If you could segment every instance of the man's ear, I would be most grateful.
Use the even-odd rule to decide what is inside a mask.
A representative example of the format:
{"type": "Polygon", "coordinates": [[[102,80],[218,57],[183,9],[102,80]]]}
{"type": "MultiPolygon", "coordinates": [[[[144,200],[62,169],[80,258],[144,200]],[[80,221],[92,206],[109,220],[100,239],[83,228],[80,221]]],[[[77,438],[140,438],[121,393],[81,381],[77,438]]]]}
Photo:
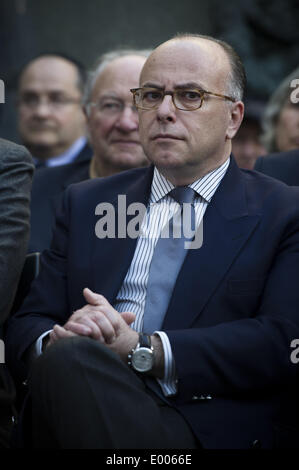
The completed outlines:
{"type": "Polygon", "coordinates": [[[230,121],[227,130],[226,136],[228,139],[232,139],[236,134],[242,122],[244,115],[244,103],[241,101],[237,101],[237,102],[230,105],[230,121]]]}

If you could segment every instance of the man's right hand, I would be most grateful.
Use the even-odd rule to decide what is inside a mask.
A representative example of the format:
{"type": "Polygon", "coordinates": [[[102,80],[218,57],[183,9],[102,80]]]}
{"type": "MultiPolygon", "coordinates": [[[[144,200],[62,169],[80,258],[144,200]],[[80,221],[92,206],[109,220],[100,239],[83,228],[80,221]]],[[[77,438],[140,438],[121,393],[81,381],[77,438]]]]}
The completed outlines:
{"type": "Polygon", "coordinates": [[[118,313],[102,295],[94,293],[86,287],[83,292],[85,298],[88,303],[81,309],[74,312],[64,326],[55,325],[47,340],[45,347],[49,346],[59,339],[75,336],[88,336],[105,344],[112,344],[115,340],[121,327],[121,319],[125,321],[129,326],[134,321],[135,315],[130,312],[118,313]]]}

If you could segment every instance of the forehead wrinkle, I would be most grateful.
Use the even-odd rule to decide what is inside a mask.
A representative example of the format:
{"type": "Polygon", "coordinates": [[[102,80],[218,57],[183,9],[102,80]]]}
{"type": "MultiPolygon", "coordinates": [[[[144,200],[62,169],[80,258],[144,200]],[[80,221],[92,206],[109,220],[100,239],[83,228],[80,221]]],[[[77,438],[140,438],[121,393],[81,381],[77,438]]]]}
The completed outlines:
{"type": "MultiPolygon", "coordinates": [[[[185,70],[187,74],[194,74],[199,72],[199,68],[202,68],[204,74],[206,69],[213,68],[213,76],[218,75],[219,80],[223,81],[223,85],[226,89],[226,84],[230,74],[231,68],[229,60],[225,51],[218,44],[208,40],[196,38],[185,39],[174,39],[167,41],[156,48],[146,62],[141,74],[140,83],[152,72],[157,73],[160,69],[162,73],[165,69],[162,62],[166,61],[168,74],[170,79],[172,74],[185,70]],[[171,57],[180,56],[183,64],[177,63],[175,59],[171,61],[171,57]],[[212,65],[209,57],[213,57],[212,65]],[[193,60],[190,59],[193,55],[193,60]]],[[[209,85],[201,82],[200,87],[208,89],[209,85]]]]}
{"type": "MultiPolygon", "coordinates": [[[[184,82],[176,84],[174,84],[172,88],[175,90],[193,89],[197,89],[201,90],[205,89],[205,87],[202,83],[193,81],[187,81],[189,82],[184,82]]],[[[152,88],[160,90],[165,90],[166,87],[162,85],[159,85],[153,82],[145,82],[142,87],[148,88],[152,88]]]]}

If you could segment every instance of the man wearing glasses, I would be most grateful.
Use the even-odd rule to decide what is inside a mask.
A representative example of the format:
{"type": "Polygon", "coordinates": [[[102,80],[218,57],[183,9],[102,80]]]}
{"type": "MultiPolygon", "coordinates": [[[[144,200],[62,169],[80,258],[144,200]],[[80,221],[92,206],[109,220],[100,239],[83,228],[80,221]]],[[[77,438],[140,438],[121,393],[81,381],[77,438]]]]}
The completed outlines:
{"type": "Polygon", "coordinates": [[[20,136],[24,145],[30,150],[37,168],[68,164],[74,161],[90,159],[91,152],[86,140],[86,127],[85,118],[81,107],[82,97],[86,74],[83,67],[76,61],[68,57],[56,54],[43,54],[30,61],[23,69],[20,74],[17,99],[18,111],[18,125],[20,136]]]}
{"type": "Polygon", "coordinates": [[[150,51],[133,49],[123,49],[107,52],[100,57],[94,69],[89,75],[84,91],[82,100],[83,108],[86,118],[89,143],[92,149],[92,156],[90,160],[76,161],[71,164],[50,168],[41,169],[36,175],[33,184],[31,206],[31,232],[29,244],[29,252],[40,252],[50,247],[53,227],[55,220],[55,211],[61,200],[63,192],[70,184],[80,182],[87,179],[108,176],[118,172],[141,166],[147,166],[149,162],[145,155],[140,142],[138,130],[138,113],[132,101],[132,95],[130,91],[132,84],[138,85],[141,70],[150,51]]]}
{"type": "Polygon", "coordinates": [[[141,73],[140,87],[131,90],[139,113],[141,140],[146,154],[153,164],[151,168],[134,170],[102,180],[83,183],[67,190],[51,250],[43,255],[43,270],[20,311],[12,320],[8,333],[9,348],[13,356],[25,361],[32,346],[40,356],[33,365],[31,384],[33,411],[33,445],[37,447],[90,448],[253,448],[296,447],[298,440],[296,397],[297,366],[291,359],[291,341],[299,337],[298,296],[299,241],[298,190],[254,172],[239,170],[231,155],[231,141],[241,124],[244,106],[242,100],[245,78],[242,62],[229,45],[206,36],[182,35],[161,44],[148,58],[141,73]],[[119,195],[126,195],[128,208],[126,222],[129,227],[136,208],[143,204],[145,209],[138,237],[120,236],[99,239],[92,231],[100,202],[108,203],[115,208],[118,227],[123,215],[118,203],[119,195]],[[185,234],[185,212],[188,208],[188,222],[198,230],[203,226],[203,243],[195,250],[185,234]],[[176,235],[178,214],[183,221],[181,235],[176,235]]]}

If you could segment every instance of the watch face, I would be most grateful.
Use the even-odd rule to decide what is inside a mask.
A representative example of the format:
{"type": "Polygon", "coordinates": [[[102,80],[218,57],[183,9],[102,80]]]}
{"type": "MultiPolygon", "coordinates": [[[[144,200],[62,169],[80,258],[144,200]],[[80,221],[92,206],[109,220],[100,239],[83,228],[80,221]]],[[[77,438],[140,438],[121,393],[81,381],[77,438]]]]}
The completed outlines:
{"type": "Polygon", "coordinates": [[[153,351],[148,348],[142,347],[141,347],[134,352],[132,356],[132,365],[135,370],[139,372],[146,372],[152,369],[153,363],[153,351]]]}

